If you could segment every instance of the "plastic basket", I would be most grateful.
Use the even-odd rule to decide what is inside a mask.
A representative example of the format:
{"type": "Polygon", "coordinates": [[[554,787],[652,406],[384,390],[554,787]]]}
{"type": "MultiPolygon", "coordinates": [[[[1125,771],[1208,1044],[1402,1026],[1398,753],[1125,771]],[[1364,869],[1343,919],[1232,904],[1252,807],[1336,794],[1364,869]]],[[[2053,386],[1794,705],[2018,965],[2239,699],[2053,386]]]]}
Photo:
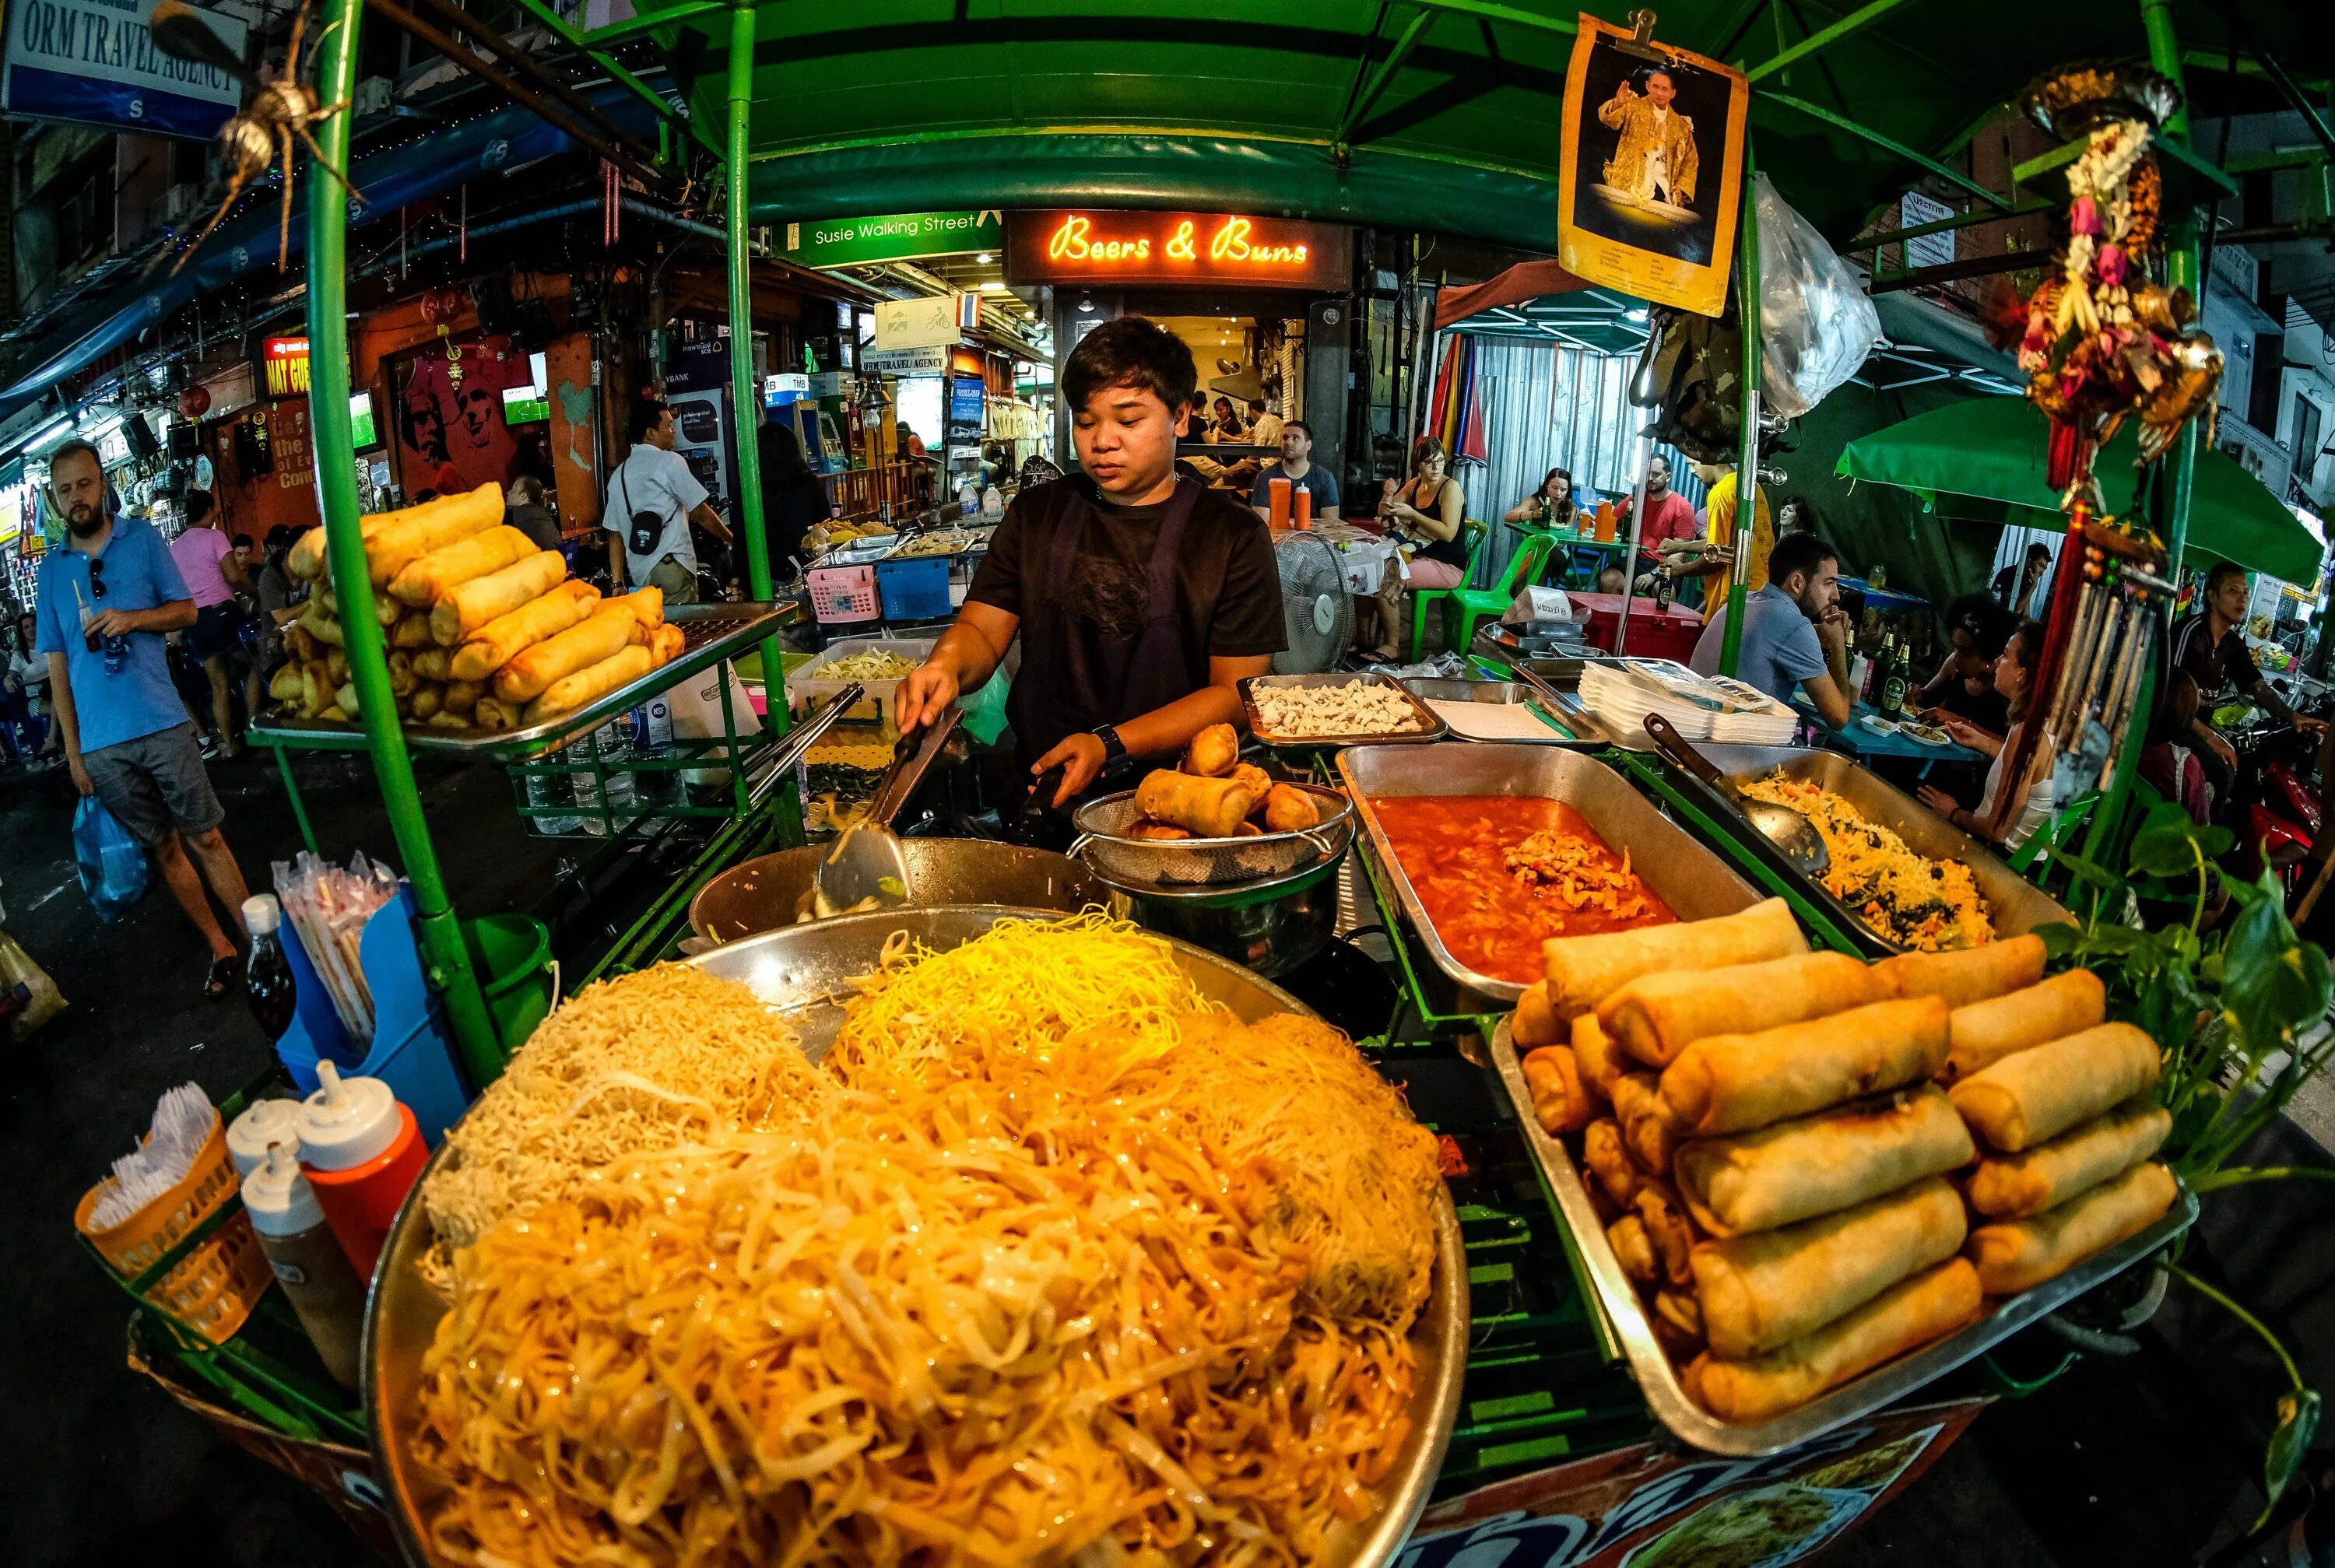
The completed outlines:
{"type": "MultiPolygon", "coordinates": [[[[853,683],[848,680],[827,677],[821,672],[835,662],[858,653],[878,650],[891,653],[912,663],[921,663],[932,652],[937,638],[843,638],[830,644],[809,663],[789,673],[784,682],[789,710],[799,720],[816,711],[853,683]]],[[[889,727],[899,679],[862,681],[863,697],[843,718],[844,722],[879,722],[889,727]]]]}
{"type": "Polygon", "coordinates": [[[861,622],[879,619],[880,603],[875,569],[871,565],[813,569],[806,574],[806,587],[816,621],[828,624],[861,622]]]}
{"type": "Polygon", "coordinates": [[[950,563],[945,556],[888,560],[875,566],[884,618],[894,621],[915,621],[945,618],[951,613],[950,563]]]}
{"type": "MultiPolygon", "coordinates": [[[[274,1277],[247,1215],[237,1210],[143,1293],[146,1300],[214,1343],[225,1341],[239,1329],[274,1277]]],[[[90,1217],[111,1176],[89,1189],[75,1208],[75,1227],[122,1277],[134,1280],[241,1191],[217,1114],[209,1135],[182,1182],[118,1224],[102,1232],[91,1228],[90,1217]]]]}

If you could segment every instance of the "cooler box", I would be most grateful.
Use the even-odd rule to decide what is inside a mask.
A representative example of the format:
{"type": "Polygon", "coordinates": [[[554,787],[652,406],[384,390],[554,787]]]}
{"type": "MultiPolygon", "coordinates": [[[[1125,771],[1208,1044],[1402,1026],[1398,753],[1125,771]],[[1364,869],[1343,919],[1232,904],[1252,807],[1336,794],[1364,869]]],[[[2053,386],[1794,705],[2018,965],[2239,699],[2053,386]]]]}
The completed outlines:
{"type": "MultiPolygon", "coordinates": [[[[1651,600],[1633,599],[1625,653],[1633,656],[1671,659],[1683,664],[1689,662],[1703,628],[1700,615],[1674,607],[1659,615],[1651,600]]],[[[1592,646],[1606,653],[1613,653],[1620,615],[1615,609],[1591,607],[1586,617],[1585,641],[1592,646]]]]}

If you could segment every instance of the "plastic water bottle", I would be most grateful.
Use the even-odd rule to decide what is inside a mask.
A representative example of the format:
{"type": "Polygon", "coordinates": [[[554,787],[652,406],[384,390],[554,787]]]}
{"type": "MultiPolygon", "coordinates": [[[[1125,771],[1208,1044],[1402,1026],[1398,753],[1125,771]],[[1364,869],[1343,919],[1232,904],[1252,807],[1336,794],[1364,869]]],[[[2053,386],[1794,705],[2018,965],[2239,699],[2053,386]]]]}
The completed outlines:
{"type": "Polygon", "coordinates": [[[981,504],[981,515],[985,518],[1002,518],[1004,509],[1004,503],[1002,492],[998,487],[993,484],[987,487],[983,493],[981,504]]]}
{"type": "MultiPolygon", "coordinates": [[[[670,700],[661,693],[635,706],[630,713],[630,748],[633,757],[644,760],[667,759],[674,752],[674,734],[670,700]]],[[[678,781],[673,769],[644,769],[633,775],[636,800],[653,808],[671,802],[678,781]]]]}
{"type": "Polygon", "coordinates": [[[564,776],[540,771],[529,771],[526,776],[525,789],[529,806],[540,813],[528,818],[538,834],[555,837],[570,836],[581,831],[583,819],[571,812],[560,812],[555,808],[576,805],[574,794],[564,776]]]}
{"type": "Polygon", "coordinates": [[[970,517],[976,515],[981,508],[982,494],[980,486],[974,479],[967,479],[960,488],[959,499],[962,516],[970,517]]]}
{"type": "MultiPolygon", "coordinates": [[[[600,793],[613,827],[620,827],[636,814],[640,801],[634,772],[608,768],[599,782],[600,793]]],[[[612,721],[593,732],[589,743],[593,754],[605,763],[620,763],[629,759],[630,751],[627,740],[630,726],[620,721],[612,721]]]]}

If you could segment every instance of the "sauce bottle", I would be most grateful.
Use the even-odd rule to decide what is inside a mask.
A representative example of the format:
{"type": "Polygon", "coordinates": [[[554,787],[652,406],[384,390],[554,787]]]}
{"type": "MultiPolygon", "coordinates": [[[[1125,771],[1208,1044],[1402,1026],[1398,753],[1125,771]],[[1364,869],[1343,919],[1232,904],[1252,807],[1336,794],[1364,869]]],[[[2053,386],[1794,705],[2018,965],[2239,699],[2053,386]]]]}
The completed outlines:
{"type": "Polygon", "coordinates": [[[330,1375],[345,1388],[358,1388],[366,1289],[330,1227],[313,1186],[304,1176],[289,1142],[271,1144],[265,1162],[243,1178],[244,1205],[273,1271],[330,1375]]]}
{"type": "Polygon", "coordinates": [[[280,1040],[293,1020],[296,1007],[296,982],[278,937],[283,915],[279,901],[272,893],[249,896],[242,905],[243,917],[253,940],[247,973],[247,1000],[253,1016],[272,1043],[280,1040]]]}
{"type": "Polygon", "coordinates": [[[226,1142],[239,1181],[267,1162],[270,1146],[281,1143],[297,1158],[297,1123],[300,1102],[289,1098],[270,1098],[255,1100],[225,1128],[226,1142]]]}
{"type": "Polygon", "coordinates": [[[301,1166],[336,1238],[361,1278],[370,1280],[401,1204],[419,1176],[428,1157],[412,1113],[380,1079],[343,1076],[330,1060],[319,1060],[316,1071],[322,1087],[304,1102],[298,1122],[301,1166]]]}

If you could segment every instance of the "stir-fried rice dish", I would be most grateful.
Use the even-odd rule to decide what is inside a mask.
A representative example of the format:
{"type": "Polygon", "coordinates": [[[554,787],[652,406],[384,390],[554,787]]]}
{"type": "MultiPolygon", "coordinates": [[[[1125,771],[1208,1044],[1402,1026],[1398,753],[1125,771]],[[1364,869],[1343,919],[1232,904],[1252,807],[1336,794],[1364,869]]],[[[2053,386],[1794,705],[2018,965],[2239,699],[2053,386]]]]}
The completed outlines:
{"type": "Polygon", "coordinates": [[[1867,819],[1844,799],[1812,783],[1792,780],[1779,769],[1769,778],[1744,782],[1739,787],[1747,798],[1785,807],[1806,815],[1825,843],[1831,862],[1822,884],[1874,932],[1906,948],[1930,952],[1952,951],[1992,942],[1994,932],[1970,868],[1958,862],[1933,860],[1912,850],[1892,831],[1867,819]]]}

